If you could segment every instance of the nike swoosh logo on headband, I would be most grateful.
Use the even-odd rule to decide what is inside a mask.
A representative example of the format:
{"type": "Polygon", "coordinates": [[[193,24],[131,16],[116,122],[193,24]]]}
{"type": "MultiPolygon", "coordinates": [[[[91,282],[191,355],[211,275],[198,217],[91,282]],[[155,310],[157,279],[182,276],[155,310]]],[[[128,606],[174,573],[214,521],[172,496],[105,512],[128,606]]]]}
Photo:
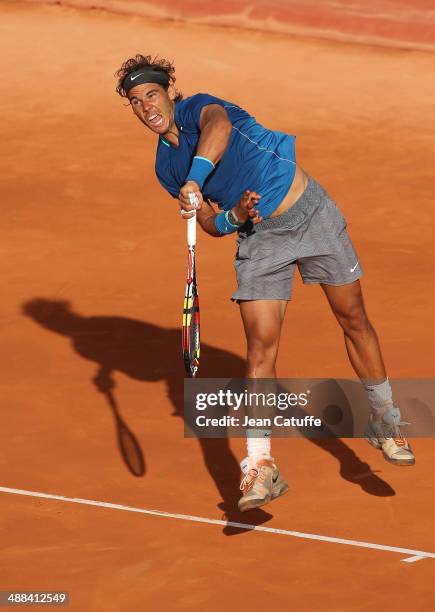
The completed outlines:
{"type": "Polygon", "coordinates": [[[140,76],[144,74],[145,73],[140,73],[135,76],[131,76],[130,79],[131,77],[131,81],[133,81],[140,76]]]}

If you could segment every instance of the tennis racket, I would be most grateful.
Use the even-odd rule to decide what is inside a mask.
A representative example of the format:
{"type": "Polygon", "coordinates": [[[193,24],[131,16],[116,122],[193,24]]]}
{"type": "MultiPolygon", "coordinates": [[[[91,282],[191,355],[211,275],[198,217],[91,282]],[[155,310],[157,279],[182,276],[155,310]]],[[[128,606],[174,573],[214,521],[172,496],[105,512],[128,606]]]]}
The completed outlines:
{"type": "MultiPolygon", "coordinates": [[[[182,329],[182,348],[184,365],[187,377],[195,377],[199,366],[200,346],[200,324],[199,301],[196,278],[195,252],[196,246],[196,212],[193,217],[187,220],[187,235],[188,257],[187,279],[185,293],[183,308],[182,329]]],[[[192,204],[197,204],[197,199],[195,194],[190,194],[190,200],[192,204]]]]}

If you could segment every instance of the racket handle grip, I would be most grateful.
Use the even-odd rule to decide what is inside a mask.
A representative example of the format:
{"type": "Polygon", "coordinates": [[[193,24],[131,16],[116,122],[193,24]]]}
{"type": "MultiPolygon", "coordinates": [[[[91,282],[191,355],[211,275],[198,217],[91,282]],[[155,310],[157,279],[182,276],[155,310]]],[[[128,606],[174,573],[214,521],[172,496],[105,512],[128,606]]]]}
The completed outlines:
{"type": "Polygon", "coordinates": [[[195,246],[196,244],[196,212],[195,215],[187,220],[187,242],[188,246],[195,246]]]}
{"type": "MultiPolygon", "coordinates": [[[[187,220],[187,242],[188,246],[196,246],[196,212],[195,215],[187,220]]],[[[193,193],[189,193],[190,203],[197,207],[198,203],[197,196],[193,193]]]]}

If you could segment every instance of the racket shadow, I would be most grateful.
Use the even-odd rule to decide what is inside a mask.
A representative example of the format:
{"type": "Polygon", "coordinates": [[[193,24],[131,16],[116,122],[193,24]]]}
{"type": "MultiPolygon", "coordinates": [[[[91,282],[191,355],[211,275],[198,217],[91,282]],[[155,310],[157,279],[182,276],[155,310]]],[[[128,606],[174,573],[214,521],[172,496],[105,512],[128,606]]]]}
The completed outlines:
{"type": "Polygon", "coordinates": [[[122,417],[112,390],[115,384],[109,372],[102,367],[97,374],[93,381],[101,393],[106,397],[108,404],[112,411],[115,423],[118,445],[120,452],[125,464],[131,473],[135,476],[140,477],[145,474],[145,462],[142,450],[137,439],[122,417]]]}
{"type": "MultiPolygon", "coordinates": [[[[26,301],[22,306],[22,313],[46,329],[68,338],[76,354],[97,364],[97,373],[93,380],[99,392],[103,393],[113,413],[117,427],[119,448],[129,471],[136,476],[143,476],[145,472],[145,462],[140,445],[121,417],[113,392],[115,372],[120,372],[136,380],[151,382],[165,381],[168,398],[173,408],[173,416],[183,417],[183,402],[184,383],[180,352],[180,330],[176,328],[163,328],[150,323],[118,316],[83,316],[73,310],[70,303],[64,300],[54,300],[38,297],[26,301]],[[131,435],[120,436],[121,422],[131,435]]],[[[237,510],[237,500],[239,496],[240,469],[238,461],[231,450],[228,439],[198,439],[206,467],[222,499],[219,505],[226,519],[233,522],[240,522],[258,525],[270,519],[271,515],[259,509],[242,516],[237,510]]],[[[341,475],[347,480],[353,481],[352,476],[364,472],[365,478],[356,481],[366,493],[378,496],[395,495],[390,486],[371,471],[370,467],[361,461],[342,439],[324,440],[307,439],[335,457],[339,462],[341,475]]],[[[245,361],[231,352],[202,343],[201,377],[227,377],[229,371],[234,378],[244,376],[245,361]]],[[[223,531],[228,535],[247,532],[236,528],[227,528],[223,531]]]]}

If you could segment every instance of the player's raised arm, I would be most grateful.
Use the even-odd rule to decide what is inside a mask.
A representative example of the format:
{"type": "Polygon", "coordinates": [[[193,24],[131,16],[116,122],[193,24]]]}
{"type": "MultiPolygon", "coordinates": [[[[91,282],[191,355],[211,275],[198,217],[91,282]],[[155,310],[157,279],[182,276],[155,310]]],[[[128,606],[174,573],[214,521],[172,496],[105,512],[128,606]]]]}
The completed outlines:
{"type": "Polygon", "coordinates": [[[200,121],[200,127],[201,133],[197,150],[197,155],[202,156],[212,161],[215,165],[219,162],[227,148],[232,129],[232,125],[224,108],[217,104],[211,104],[204,107],[201,112],[200,121]]]}
{"type": "Polygon", "coordinates": [[[208,176],[213,170],[224,154],[228,144],[231,132],[232,125],[224,108],[217,104],[211,104],[204,107],[201,112],[200,119],[200,136],[196,153],[184,186],[180,190],[179,200],[181,205],[184,210],[189,210],[190,206],[189,193],[195,193],[199,202],[198,208],[201,208],[203,200],[201,191],[204,183],[208,176]]]}

